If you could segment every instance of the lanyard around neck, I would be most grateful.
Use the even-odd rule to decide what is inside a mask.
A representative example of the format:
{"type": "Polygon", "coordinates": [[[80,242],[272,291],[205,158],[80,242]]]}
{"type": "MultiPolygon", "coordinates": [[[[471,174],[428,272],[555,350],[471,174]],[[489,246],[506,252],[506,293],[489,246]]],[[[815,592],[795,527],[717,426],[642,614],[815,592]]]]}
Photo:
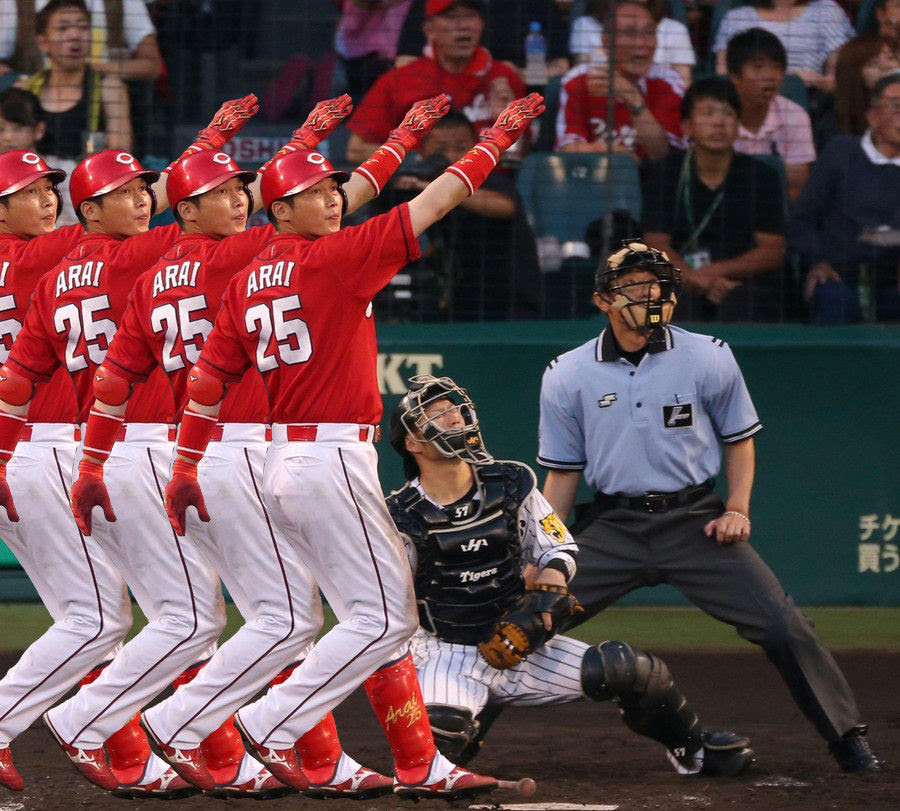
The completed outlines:
{"type": "Polygon", "coordinates": [[[713,215],[721,204],[724,197],[724,180],[698,225],[695,220],[692,197],[692,151],[687,151],[683,159],[676,192],[676,218],[679,205],[683,202],[688,223],[692,231],[682,247],[692,249],[696,247],[696,241],[699,236],[707,227],[713,215]]]}

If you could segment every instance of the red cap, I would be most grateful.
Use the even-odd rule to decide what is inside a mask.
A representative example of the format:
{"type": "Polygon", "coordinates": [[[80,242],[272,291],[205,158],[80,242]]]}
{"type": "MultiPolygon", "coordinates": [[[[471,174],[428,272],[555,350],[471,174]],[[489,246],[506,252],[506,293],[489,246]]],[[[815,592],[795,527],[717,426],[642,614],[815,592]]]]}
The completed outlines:
{"type": "Polygon", "coordinates": [[[179,202],[188,198],[211,190],[232,178],[240,178],[247,186],[257,177],[254,172],[242,170],[230,156],[223,152],[211,150],[203,150],[192,154],[177,162],[169,173],[166,186],[170,207],[174,210],[179,202]]]}
{"type": "Polygon", "coordinates": [[[333,167],[324,155],[316,151],[304,150],[297,150],[280,155],[269,166],[263,175],[261,183],[261,192],[264,208],[268,211],[273,202],[304,190],[329,177],[334,177],[340,185],[350,180],[350,175],[333,167]]]}
{"type": "Polygon", "coordinates": [[[483,3],[478,0],[426,0],[425,11],[425,17],[429,18],[443,13],[455,5],[462,5],[477,11],[484,17],[485,8],[483,3]]]}
{"type": "Polygon", "coordinates": [[[22,149],[17,149],[0,153],[0,196],[8,195],[20,190],[41,178],[48,177],[54,185],[59,183],[67,177],[65,171],[48,167],[44,160],[33,151],[22,149]]]}
{"type": "Polygon", "coordinates": [[[74,210],[79,213],[81,203],[93,197],[107,193],[137,177],[143,177],[151,184],[158,180],[160,175],[155,171],[144,169],[130,153],[115,149],[106,149],[87,157],[76,167],[71,176],[69,189],[74,210]]]}

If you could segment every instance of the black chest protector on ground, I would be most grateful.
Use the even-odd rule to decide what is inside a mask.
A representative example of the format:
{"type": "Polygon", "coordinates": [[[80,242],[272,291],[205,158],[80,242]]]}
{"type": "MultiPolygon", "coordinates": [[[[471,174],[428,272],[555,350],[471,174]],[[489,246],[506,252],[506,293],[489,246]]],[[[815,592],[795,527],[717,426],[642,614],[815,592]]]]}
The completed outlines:
{"type": "Polygon", "coordinates": [[[418,557],[415,575],[415,589],[421,625],[449,643],[475,644],[489,637],[498,618],[523,591],[522,554],[517,525],[519,507],[536,484],[529,468],[513,462],[494,462],[477,468],[481,497],[469,515],[457,519],[422,496],[416,488],[408,486],[388,498],[388,507],[399,530],[413,540],[418,557]]]}

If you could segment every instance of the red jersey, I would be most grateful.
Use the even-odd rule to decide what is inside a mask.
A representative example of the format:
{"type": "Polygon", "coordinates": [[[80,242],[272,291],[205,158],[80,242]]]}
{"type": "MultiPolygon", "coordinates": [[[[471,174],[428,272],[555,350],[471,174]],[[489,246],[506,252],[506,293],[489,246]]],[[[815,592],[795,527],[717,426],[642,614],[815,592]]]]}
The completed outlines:
{"type": "MultiPolygon", "coordinates": [[[[563,78],[556,124],[556,151],[571,143],[585,142],[590,143],[605,139],[607,116],[607,96],[598,96],[588,91],[588,75],[591,67],[585,64],[574,68],[563,78]]],[[[669,82],[660,77],[646,76],[637,83],[648,109],[667,134],[671,145],[679,147],[683,146],[680,117],[681,96],[669,82]]],[[[614,109],[614,142],[633,150],[643,159],[647,156],[636,143],[636,131],[630,110],[624,102],[617,98],[614,109]]]]}
{"type": "MultiPolygon", "coordinates": [[[[85,234],[56,267],[42,276],[33,292],[31,305],[7,362],[24,376],[37,382],[46,382],[61,365],[68,371],[75,386],[80,421],[85,423],[94,400],[92,383],[94,371],[102,362],[125,308],[127,298],[139,274],[155,261],[174,241],[180,231],[177,225],[169,225],[120,240],[104,234],[85,234]]],[[[173,422],[174,406],[169,382],[161,371],[135,393],[127,405],[126,422],[173,422]]]]}
{"type": "Polygon", "coordinates": [[[377,424],[383,409],[376,376],[377,347],[371,300],[402,266],[419,257],[419,246],[413,232],[406,203],[366,222],[314,240],[288,234],[277,235],[257,258],[229,283],[214,327],[202,350],[198,365],[223,381],[237,381],[251,364],[264,375],[273,423],[344,423],[377,424]]]}
{"type": "MultiPolygon", "coordinates": [[[[144,381],[155,368],[160,367],[166,372],[172,385],[176,411],[176,422],[180,419],[187,402],[187,374],[198,359],[203,345],[213,326],[227,283],[257,255],[275,235],[274,227],[268,225],[254,228],[218,241],[202,234],[183,234],[155,265],[140,276],[104,362],[130,381],[144,381]]],[[[261,376],[256,369],[248,369],[240,383],[230,387],[220,412],[220,422],[268,423],[268,402],[261,376]]]]}
{"type": "MultiPolygon", "coordinates": [[[[79,225],[60,228],[47,234],[29,239],[10,234],[0,234],[0,363],[6,363],[11,349],[24,321],[30,299],[37,283],[44,273],[59,262],[83,235],[83,228],[79,225]]],[[[68,374],[64,369],[58,369],[47,385],[39,387],[30,405],[28,419],[31,423],[74,423],[78,414],[74,389],[68,374]]]]}
{"type": "Polygon", "coordinates": [[[493,59],[489,51],[479,46],[465,70],[457,75],[443,69],[435,59],[424,56],[405,66],[387,71],[375,83],[360,102],[348,124],[349,129],[368,142],[382,142],[415,102],[446,92],[451,98],[452,106],[463,111],[474,124],[489,124],[493,122],[487,101],[491,85],[497,78],[504,78],[510,83],[515,99],[525,95],[525,86],[516,70],[504,63],[493,59]]]}

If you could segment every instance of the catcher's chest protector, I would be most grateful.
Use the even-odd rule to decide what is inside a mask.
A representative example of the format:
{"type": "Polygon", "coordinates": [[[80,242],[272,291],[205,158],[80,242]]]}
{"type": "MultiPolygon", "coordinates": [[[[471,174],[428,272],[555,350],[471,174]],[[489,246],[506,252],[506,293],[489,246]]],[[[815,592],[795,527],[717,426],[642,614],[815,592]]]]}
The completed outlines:
{"type": "Polygon", "coordinates": [[[412,537],[418,556],[415,587],[421,625],[445,641],[473,645],[489,636],[497,620],[505,610],[525,589],[521,574],[522,552],[517,529],[518,509],[533,487],[533,480],[528,470],[514,463],[497,462],[477,468],[482,500],[445,509],[441,509],[419,494],[415,487],[406,487],[389,499],[389,509],[400,531],[412,537]]]}

